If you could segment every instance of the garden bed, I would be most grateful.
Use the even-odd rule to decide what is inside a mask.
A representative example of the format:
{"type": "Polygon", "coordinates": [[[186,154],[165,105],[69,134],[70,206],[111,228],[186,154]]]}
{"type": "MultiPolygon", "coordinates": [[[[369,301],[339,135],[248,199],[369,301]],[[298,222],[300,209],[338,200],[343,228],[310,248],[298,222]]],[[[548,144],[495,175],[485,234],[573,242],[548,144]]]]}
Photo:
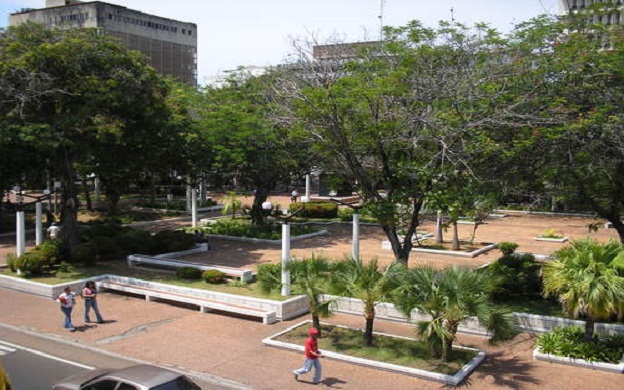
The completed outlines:
{"type": "MultiPolygon", "coordinates": [[[[431,358],[424,343],[410,338],[379,333],[375,333],[375,346],[365,348],[362,344],[362,331],[336,325],[322,324],[321,328],[323,337],[319,339],[319,348],[327,358],[417,377],[428,380],[440,382],[456,386],[464,380],[485,358],[485,352],[475,349],[458,346],[454,348],[451,361],[447,362],[431,358]]],[[[304,321],[262,341],[264,345],[280,348],[302,351],[310,321],[304,321]]]]}

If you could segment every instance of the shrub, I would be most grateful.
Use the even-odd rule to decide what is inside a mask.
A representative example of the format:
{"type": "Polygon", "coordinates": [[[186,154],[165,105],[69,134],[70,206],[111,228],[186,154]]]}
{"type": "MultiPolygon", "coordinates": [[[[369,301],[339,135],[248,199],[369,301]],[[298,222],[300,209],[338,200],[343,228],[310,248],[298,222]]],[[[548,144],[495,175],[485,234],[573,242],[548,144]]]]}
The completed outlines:
{"type": "Polygon", "coordinates": [[[61,240],[52,240],[48,241],[45,241],[32,250],[37,251],[41,253],[43,257],[47,258],[50,265],[58,264],[60,261],[62,242],[61,240]]]}
{"type": "Polygon", "coordinates": [[[603,335],[595,334],[591,342],[587,342],[583,340],[584,334],[584,328],[579,326],[573,326],[565,328],[556,328],[552,331],[541,335],[538,338],[537,345],[541,348],[542,352],[559,356],[563,356],[580,359],[617,364],[624,354],[624,335],[603,335]]]}
{"type": "Polygon", "coordinates": [[[150,254],[161,253],[175,252],[187,250],[194,247],[195,243],[195,239],[193,234],[188,234],[183,231],[175,230],[177,231],[162,231],[153,236],[154,246],[150,254]]]}
{"type": "Polygon", "coordinates": [[[92,238],[90,242],[94,247],[96,252],[102,260],[106,260],[118,258],[122,256],[122,251],[114,238],[105,236],[97,236],[92,238]]]}
{"type": "Polygon", "coordinates": [[[225,274],[222,272],[218,270],[208,270],[202,273],[201,275],[202,279],[207,283],[212,284],[219,284],[224,282],[225,278],[225,274]]]}
{"type": "Polygon", "coordinates": [[[95,264],[98,254],[96,248],[94,244],[90,242],[85,242],[79,244],[72,249],[70,255],[71,261],[74,262],[84,263],[86,265],[90,265],[95,264]]]}
{"type": "Polygon", "coordinates": [[[147,254],[152,252],[154,246],[153,237],[149,231],[129,228],[123,230],[113,238],[121,250],[126,253],[138,253],[147,254]]]}
{"type": "Polygon", "coordinates": [[[6,263],[10,270],[15,273],[17,270],[16,264],[17,258],[16,254],[12,253],[9,253],[6,257],[6,263]]]}
{"type": "Polygon", "coordinates": [[[493,275],[501,280],[501,290],[495,294],[495,298],[501,300],[521,296],[533,296],[540,295],[542,291],[541,264],[535,261],[535,257],[530,254],[526,254],[520,255],[513,253],[508,255],[503,256],[495,262],[490,265],[488,269],[493,275]]]}
{"type": "Polygon", "coordinates": [[[304,203],[300,202],[290,203],[289,209],[291,213],[296,211],[302,208],[301,212],[297,214],[298,217],[309,218],[315,218],[326,219],[337,218],[338,214],[338,205],[334,203],[330,202],[310,202],[304,203]]]}
{"type": "Polygon", "coordinates": [[[504,257],[505,256],[512,255],[519,246],[518,244],[510,242],[502,242],[498,244],[499,251],[500,250],[504,257]]]}
{"type": "MultiPolygon", "coordinates": [[[[264,225],[260,226],[250,224],[249,220],[239,219],[234,220],[230,219],[221,219],[216,222],[200,228],[187,229],[188,232],[195,231],[209,234],[256,238],[263,239],[279,240],[281,237],[281,224],[264,225]]],[[[304,226],[295,224],[291,224],[291,235],[296,236],[310,233],[317,230],[310,226],[304,226]]]]}
{"type": "Polygon", "coordinates": [[[266,264],[262,264],[257,267],[257,276],[256,276],[261,292],[268,295],[271,291],[277,290],[281,288],[281,264],[277,263],[270,263],[266,264]]]}
{"type": "Polygon", "coordinates": [[[200,269],[193,267],[179,267],[181,268],[176,268],[176,277],[181,279],[190,280],[197,280],[202,278],[202,272],[200,269]]]}
{"type": "Polygon", "coordinates": [[[50,267],[50,263],[43,253],[39,251],[33,250],[22,255],[16,258],[14,264],[15,269],[19,270],[23,273],[28,276],[41,274],[50,267]]]}

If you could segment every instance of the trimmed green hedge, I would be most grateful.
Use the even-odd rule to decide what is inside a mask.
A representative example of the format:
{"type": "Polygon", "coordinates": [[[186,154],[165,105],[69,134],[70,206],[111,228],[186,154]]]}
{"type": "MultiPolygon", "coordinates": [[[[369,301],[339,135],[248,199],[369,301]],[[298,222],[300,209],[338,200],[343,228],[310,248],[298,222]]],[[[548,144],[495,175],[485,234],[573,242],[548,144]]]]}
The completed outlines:
{"type": "Polygon", "coordinates": [[[289,209],[291,213],[292,213],[302,208],[301,212],[297,214],[297,217],[308,218],[331,219],[338,217],[338,205],[332,202],[296,202],[290,204],[289,209]]]}

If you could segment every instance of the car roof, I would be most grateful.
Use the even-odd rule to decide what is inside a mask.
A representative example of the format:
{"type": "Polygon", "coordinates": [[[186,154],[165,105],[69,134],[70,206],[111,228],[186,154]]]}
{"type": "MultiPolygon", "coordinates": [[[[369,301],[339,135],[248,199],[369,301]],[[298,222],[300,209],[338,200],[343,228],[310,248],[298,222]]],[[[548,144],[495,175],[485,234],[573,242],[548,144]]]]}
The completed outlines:
{"type": "Polygon", "coordinates": [[[173,380],[183,375],[160,367],[149,365],[136,365],[110,372],[105,377],[118,379],[133,383],[140,384],[149,388],[150,388],[173,380]]]}

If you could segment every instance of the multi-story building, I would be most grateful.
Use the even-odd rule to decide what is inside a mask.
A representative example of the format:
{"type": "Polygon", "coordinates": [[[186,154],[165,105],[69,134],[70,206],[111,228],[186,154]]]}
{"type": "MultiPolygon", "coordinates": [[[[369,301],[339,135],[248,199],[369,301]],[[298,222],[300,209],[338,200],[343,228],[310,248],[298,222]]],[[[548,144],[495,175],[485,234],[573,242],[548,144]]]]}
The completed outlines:
{"type": "Polygon", "coordinates": [[[96,28],[106,34],[118,38],[124,46],[132,50],[137,50],[149,57],[151,65],[161,74],[169,75],[181,82],[196,86],[197,82],[197,25],[148,14],[121,6],[98,1],[87,2],[72,0],[46,0],[46,8],[40,9],[27,9],[11,14],[9,18],[9,25],[16,25],[28,22],[34,22],[43,24],[53,27],[73,27],[96,28]]]}
{"type": "Polygon", "coordinates": [[[559,12],[561,15],[576,14],[586,14],[589,22],[595,24],[602,24],[606,26],[611,25],[617,25],[624,24],[624,0],[559,0],[559,12]]]}

